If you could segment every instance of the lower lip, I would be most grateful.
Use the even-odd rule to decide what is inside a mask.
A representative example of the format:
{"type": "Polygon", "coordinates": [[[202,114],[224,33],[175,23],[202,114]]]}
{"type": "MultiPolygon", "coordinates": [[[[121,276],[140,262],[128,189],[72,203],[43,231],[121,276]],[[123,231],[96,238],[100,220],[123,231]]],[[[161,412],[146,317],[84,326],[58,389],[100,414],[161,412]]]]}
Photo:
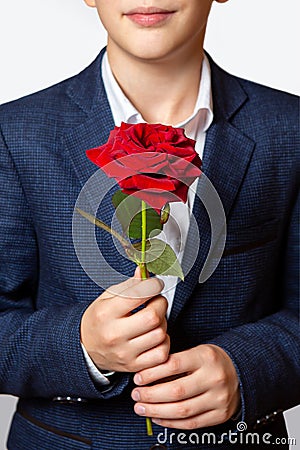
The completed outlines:
{"type": "Polygon", "coordinates": [[[143,14],[130,14],[126,16],[133,22],[144,27],[149,27],[164,23],[165,22],[171,17],[173,13],[165,13],[143,14]]]}

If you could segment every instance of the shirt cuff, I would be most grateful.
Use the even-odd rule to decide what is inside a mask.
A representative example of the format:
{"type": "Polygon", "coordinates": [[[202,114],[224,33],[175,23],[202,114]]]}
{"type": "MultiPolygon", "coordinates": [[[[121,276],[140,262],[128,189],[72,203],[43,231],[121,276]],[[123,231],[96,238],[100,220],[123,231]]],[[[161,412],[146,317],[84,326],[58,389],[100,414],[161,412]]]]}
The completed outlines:
{"type": "Polygon", "coordinates": [[[88,371],[93,381],[102,385],[109,385],[110,383],[110,379],[109,381],[108,377],[116,373],[114,371],[106,372],[100,371],[94,363],[90,357],[87,351],[82,343],[81,344],[81,345],[84,356],[87,366],[88,371]]]}

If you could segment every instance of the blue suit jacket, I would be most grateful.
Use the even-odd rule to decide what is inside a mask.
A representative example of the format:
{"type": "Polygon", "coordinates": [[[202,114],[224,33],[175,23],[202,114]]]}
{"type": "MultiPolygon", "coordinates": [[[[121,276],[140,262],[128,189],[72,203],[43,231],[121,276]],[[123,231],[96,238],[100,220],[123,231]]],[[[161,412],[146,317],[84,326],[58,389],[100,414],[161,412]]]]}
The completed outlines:
{"type": "MultiPolygon", "coordinates": [[[[94,384],[88,373],[80,345],[79,329],[82,313],[102,290],[86,275],[77,259],[72,242],[72,215],[76,199],[83,185],[97,169],[86,157],[85,150],[105,143],[114,124],[101,77],[101,55],[80,74],[41,92],[2,106],[0,110],[0,215],[1,231],[0,254],[0,391],[20,397],[18,411],[13,420],[8,446],[11,450],[26,449],[149,449],[162,429],[154,425],[154,438],[146,437],[144,419],[134,415],[131,397],[132,375],[118,374],[110,390],[106,392],[94,384]],[[65,401],[52,401],[60,395],[65,401]]],[[[217,269],[207,282],[199,285],[198,278],[210,244],[210,223],[202,205],[197,201],[193,210],[202,236],[197,260],[185,283],[178,286],[169,322],[172,350],[177,351],[205,343],[213,343],[222,347],[232,358],[240,379],[242,399],[242,418],[252,428],[258,420],[267,425],[274,417],[273,413],[293,406],[300,402],[300,367],[298,299],[297,217],[296,212],[297,188],[296,151],[299,147],[298,98],[228,75],[211,60],[214,113],[214,120],[207,134],[202,168],[216,188],[225,208],[228,230],[225,252],[217,269]]],[[[110,239],[99,232],[101,250],[118,270],[129,275],[133,274],[133,265],[119,257],[110,239]]],[[[100,217],[108,222],[114,210],[109,202],[103,203],[100,217]]],[[[221,432],[235,426],[232,421],[209,431],[221,432]]],[[[107,269],[98,267],[105,284],[110,282],[107,269]]],[[[193,244],[193,236],[189,235],[186,253],[193,244]]],[[[174,443],[167,448],[191,448],[174,443]]]]}

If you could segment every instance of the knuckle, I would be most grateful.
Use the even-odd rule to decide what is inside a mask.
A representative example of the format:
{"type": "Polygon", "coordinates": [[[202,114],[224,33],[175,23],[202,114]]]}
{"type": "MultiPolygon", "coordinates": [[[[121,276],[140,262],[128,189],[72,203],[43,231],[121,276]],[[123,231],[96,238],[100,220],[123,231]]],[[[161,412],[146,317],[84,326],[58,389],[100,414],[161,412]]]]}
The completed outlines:
{"type": "Polygon", "coordinates": [[[94,305],[96,306],[89,311],[92,313],[93,320],[94,318],[95,323],[102,323],[103,319],[103,317],[107,315],[106,313],[100,305],[94,305]]]}
{"type": "Polygon", "coordinates": [[[156,340],[157,344],[159,344],[163,342],[164,342],[164,341],[166,337],[166,333],[164,329],[160,327],[155,330],[155,342],[156,340]]]}
{"type": "Polygon", "coordinates": [[[168,349],[164,347],[160,347],[162,348],[157,349],[157,354],[158,364],[164,363],[168,358],[168,349]]]}
{"type": "Polygon", "coordinates": [[[198,423],[196,419],[190,419],[187,423],[185,428],[189,430],[197,429],[199,427],[198,423]]]}
{"type": "Polygon", "coordinates": [[[227,377],[225,371],[224,372],[223,368],[219,368],[219,369],[215,371],[214,376],[214,380],[215,384],[219,386],[223,386],[226,385],[227,381],[227,377]]]}
{"type": "Polygon", "coordinates": [[[176,408],[176,417],[181,418],[186,418],[190,416],[190,409],[187,405],[183,404],[182,405],[178,405],[176,408]]]}
{"type": "Polygon", "coordinates": [[[218,360],[218,356],[216,351],[215,348],[209,345],[205,345],[205,357],[207,361],[211,364],[216,364],[218,360]]]}
{"type": "Polygon", "coordinates": [[[112,330],[107,330],[107,331],[104,336],[103,339],[106,345],[106,346],[110,347],[114,347],[118,342],[119,338],[116,333],[112,330]]]}
{"type": "Polygon", "coordinates": [[[181,365],[180,359],[177,356],[173,355],[170,359],[170,370],[172,374],[175,374],[180,373],[181,365]]]}
{"type": "Polygon", "coordinates": [[[177,382],[173,387],[171,393],[172,398],[176,401],[183,399],[185,395],[185,389],[182,383],[177,382]]]}
{"type": "Polygon", "coordinates": [[[155,310],[151,310],[147,312],[146,317],[145,319],[148,325],[154,328],[158,327],[160,325],[161,319],[155,310]]]}

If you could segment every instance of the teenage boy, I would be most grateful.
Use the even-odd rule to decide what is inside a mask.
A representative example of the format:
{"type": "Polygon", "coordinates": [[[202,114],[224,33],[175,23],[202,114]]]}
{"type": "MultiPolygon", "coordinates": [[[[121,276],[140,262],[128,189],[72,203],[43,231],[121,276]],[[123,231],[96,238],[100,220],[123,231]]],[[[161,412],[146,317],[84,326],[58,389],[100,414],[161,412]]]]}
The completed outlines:
{"type": "MultiPolygon", "coordinates": [[[[1,331],[0,378],[1,392],[20,396],[8,442],[8,449],[148,449],[155,444],[158,433],[175,432],[172,438],[154,448],[231,448],[227,433],[235,431],[239,419],[260,436],[271,433],[273,438],[286,436],[282,411],[299,403],[300,352],[298,323],[296,198],[297,194],[296,157],[298,122],[297,98],[232,76],[218,67],[202,49],[212,0],[109,0],[85,0],[89,6],[96,7],[108,34],[108,46],[88,68],[78,75],[46,90],[1,107],[0,117],[1,133],[0,167],[1,171],[1,331]],[[85,150],[105,143],[111,129],[122,122],[136,123],[144,121],[184,127],[188,136],[197,140],[196,148],[203,160],[203,171],[213,184],[222,200],[227,219],[228,234],[225,252],[215,273],[202,285],[198,281],[210,237],[210,222],[196,200],[194,210],[201,237],[198,259],[184,283],[162,295],[163,284],[156,277],[141,282],[138,270],[134,277],[99,294],[99,287],[84,274],[74,252],[72,238],[72,214],[79,191],[96,169],[86,158],[85,150]],[[201,437],[204,432],[211,432],[223,444],[202,444],[201,437]],[[145,416],[153,419],[154,437],[148,437],[145,432],[145,416]],[[129,314],[145,302],[146,307],[129,314]]],[[[110,241],[102,240],[102,253],[118,264],[118,255],[110,241]]],[[[112,215],[112,207],[103,208],[104,221],[112,215]]],[[[125,266],[128,277],[133,275],[133,264],[125,266]]],[[[186,244],[186,252],[194,237],[189,233],[186,244]]],[[[110,275],[103,268],[104,285],[110,275]]]]}

